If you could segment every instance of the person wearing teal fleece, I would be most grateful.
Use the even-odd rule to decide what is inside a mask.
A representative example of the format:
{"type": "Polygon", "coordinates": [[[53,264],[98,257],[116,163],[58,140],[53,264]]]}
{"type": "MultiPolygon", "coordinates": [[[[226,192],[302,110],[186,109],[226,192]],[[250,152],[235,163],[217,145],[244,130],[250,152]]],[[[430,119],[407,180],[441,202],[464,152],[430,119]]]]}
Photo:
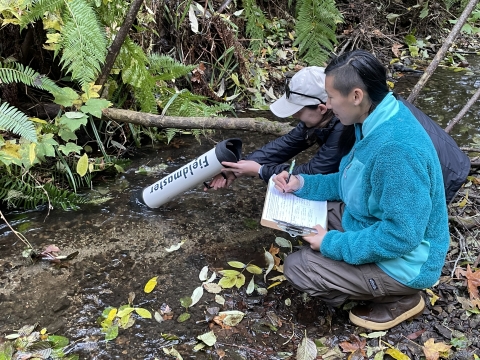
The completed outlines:
{"type": "Polygon", "coordinates": [[[407,107],[390,92],[386,83],[386,73],[381,63],[367,51],[357,50],[334,59],[326,68],[327,105],[344,125],[355,124],[356,140],[354,147],[341,161],[338,173],[323,175],[295,175],[287,182],[288,172],[283,172],[274,178],[276,188],[306,199],[327,201],[329,210],[328,231],[317,224],[318,235],[303,238],[310,245],[286,257],[284,267],[284,275],[298,289],[319,297],[331,305],[339,305],[348,299],[361,301],[349,314],[350,321],[356,325],[375,330],[385,330],[422,313],[425,305],[421,290],[435,284],[440,276],[449,244],[448,218],[442,174],[438,157],[430,138],[407,107]]]}

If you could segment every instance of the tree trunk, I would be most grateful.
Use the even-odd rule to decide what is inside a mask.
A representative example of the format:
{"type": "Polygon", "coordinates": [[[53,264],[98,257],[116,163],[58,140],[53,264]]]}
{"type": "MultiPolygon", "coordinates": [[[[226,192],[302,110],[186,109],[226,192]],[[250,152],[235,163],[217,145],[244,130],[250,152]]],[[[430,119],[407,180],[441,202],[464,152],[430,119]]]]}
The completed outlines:
{"type": "Polygon", "coordinates": [[[286,134],[294,128],[287,123],[273,121],[263,118],[232,118],[210,117],[187,117],[165,116],[120,109],[111,108],[103,109],[103,117],[117,121],[141,125],[148,127],[172,128],[183,129],[214,129],[237,130],[245,130],[254,131],[266,134],[271,134],[279,136],[286,134]]]}
{"type": "Polygon", "coordinates": [[[440,49],[434,58],[425,71],[425,72],[415,86],[407,99],[408,102],[414,103],[420,92],[423,87],[435,70],[440,62],[440,61],[444,59],[446,53],[450,47],[468,18],[471,13],[476,6],[479,0],[470,0],[468,4],[461,15],[440,49]]]}
{"type": "Polygon", "coordinates": [[[114,64],[115,60],[119,53],[122,45],[135,19],[140,8],[143,3],[143,0],[134,0],[131,4],[127,14],[123,23],[121,27],[116,35],[114,40],[108,50],[108,53],[106,57],[104,66],[101,73],[96,82],[96,85],[100,85],[103,87],[114,64]]]}

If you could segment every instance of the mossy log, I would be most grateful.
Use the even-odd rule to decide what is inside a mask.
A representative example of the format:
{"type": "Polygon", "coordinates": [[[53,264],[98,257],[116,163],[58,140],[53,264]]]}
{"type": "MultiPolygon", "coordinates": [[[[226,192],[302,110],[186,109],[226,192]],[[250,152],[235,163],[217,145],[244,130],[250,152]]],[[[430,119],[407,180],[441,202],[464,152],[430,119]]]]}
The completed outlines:
{"type": "Polygon", "coordinates": [[[189,129],[214,129],[237,130],[245,130],[254,131],[266,134],[271,134],[279,136],[286,134],[294,128],[288,123],[284,123],[275,121],[271,121],[265,118],[239,118],[217,117],[188,117],[166,116],[113,108],[108,108],[102,111],[104,118],[121,122],[125,122],[150,127],[168,128],[189,129]]]}

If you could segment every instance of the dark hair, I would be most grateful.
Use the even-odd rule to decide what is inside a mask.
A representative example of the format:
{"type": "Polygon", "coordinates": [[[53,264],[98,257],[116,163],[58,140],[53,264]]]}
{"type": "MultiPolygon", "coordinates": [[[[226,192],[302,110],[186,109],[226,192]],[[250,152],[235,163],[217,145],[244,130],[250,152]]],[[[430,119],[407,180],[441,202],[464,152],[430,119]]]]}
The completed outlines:
{"type": "Polygon", "coordinates": [[[346,97],[356,86],[366,91],[372,103],[372,110],[380,103],[387,94],[389,90],[386,80],[386,70],[382,64],[370,53],[364,50],[355,50],[344,54],[332,60],[326,68],[325,71],[326,76],[334,76],[334,80],[333,87],[346,97]]]}

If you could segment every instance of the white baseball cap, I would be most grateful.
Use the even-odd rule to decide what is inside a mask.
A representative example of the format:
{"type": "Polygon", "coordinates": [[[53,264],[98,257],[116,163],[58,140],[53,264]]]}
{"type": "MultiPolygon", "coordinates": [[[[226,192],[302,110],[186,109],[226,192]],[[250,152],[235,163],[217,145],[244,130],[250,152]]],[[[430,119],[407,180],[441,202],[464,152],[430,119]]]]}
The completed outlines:
{"type": "Polygon", "coordinates": [[[326,103],[328,97],[325,88],[325,72],[323,67],[311,66],[302,69],[293,76],[290,81],[286,83],[286,88],[289,88],[283,96],[270,105],[270,110],[277,116],[283,118],[291,116],[302,109],[305,105],[319,105],[321,102],[326,103]],[[287,94],[289,95],[287,99],[287,94]]]}

